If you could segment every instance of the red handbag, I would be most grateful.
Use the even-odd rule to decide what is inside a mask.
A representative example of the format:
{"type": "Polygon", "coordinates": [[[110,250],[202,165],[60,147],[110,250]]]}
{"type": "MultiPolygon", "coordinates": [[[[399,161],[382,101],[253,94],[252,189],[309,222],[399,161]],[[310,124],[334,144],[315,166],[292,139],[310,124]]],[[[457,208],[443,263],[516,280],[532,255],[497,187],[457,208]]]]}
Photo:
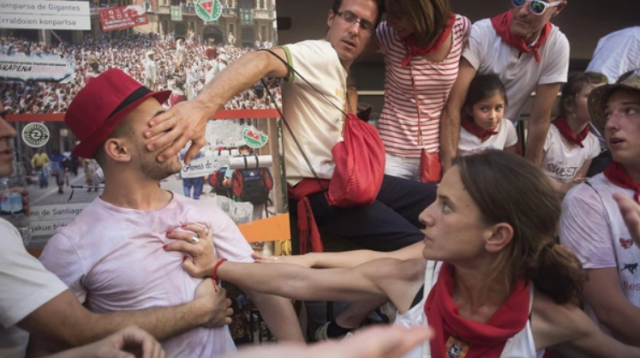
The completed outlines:
{"type": "Polygon", "coordinates": [[[376,128],[360,119],[354,114],[350,113],[344,118],[343,135],[344,140],[336,144],[332,150],[335,167],[327,194],[328,204],[340,207],[369,206],[374,202],[381,187],[384,174],[385,162],[385,151],[384,146],[376,128]]]}
{"type": "Polygon", "coordinates": [[[421,111],[415,83],[412,71],[410,68],[412,82],[418,117],[418,128],[419,144],[421,148],[420,165],[420,181],[426,183],[440,183],[442,176],[442,169],[439,152],[429,153],[424,146],[424,142],[422,130],[421,111]]]}
{"type": "MultiPolygon", "coordinates": [[[[361,120],[353,113],[348,114],[328,99],[323,93],[318,90],[283,59],[272,51],[266,50],[275,56],[300,78],[306,82],[311,88],[320,94],[333,106],[345,115],[343,127],[343,140],[337,143],[332,149],[332,153],[335,164],[335,168],[328,189],[321,182],[304,151],[288,124],[280,108],[276,107],[286,127],[297,145],[319,186],[318,191],[327,190],[326,196],[330,205],[344,208],[348,207],[365,206],[371,205],[375,200],[380,190],[384,176],[385,162],[385,149],[379,133],[375,127],[361,120]]],[[[267,90],[267,85],[263,80],[263,84],[267,90]]]]}

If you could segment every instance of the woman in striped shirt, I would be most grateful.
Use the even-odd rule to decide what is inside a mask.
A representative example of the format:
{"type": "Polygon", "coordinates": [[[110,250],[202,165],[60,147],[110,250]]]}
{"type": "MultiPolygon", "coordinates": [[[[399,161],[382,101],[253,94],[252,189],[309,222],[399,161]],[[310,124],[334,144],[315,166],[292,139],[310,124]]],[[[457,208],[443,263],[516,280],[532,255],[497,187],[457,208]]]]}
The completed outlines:
{"type": "Polygon", "coordinates": [[[385,102],[378,124],[378,128],[387,152],[386,174],[416,180],[420,178],[420,156],[423,148],[439,162],[440,137],[439,139],[441,113],[458,73],[458,66],[463,47],[470,30],[470,21],[465,17],[450,12],[449,0],[387,0],[385,5],[388,13],[387,21],[380,23],[373,38],[361,57],[382,50],[385,60],[385,102]]]}

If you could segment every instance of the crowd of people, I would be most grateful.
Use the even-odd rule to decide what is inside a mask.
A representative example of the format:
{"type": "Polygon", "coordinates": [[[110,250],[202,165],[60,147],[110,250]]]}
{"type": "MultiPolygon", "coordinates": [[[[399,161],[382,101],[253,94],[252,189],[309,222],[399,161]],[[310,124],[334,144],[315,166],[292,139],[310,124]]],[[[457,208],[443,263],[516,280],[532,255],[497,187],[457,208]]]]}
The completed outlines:
{"type": "MultiPolygon", "coordinates": [[[[49,352],[98,341],[133,324],[141,328],[130,340],[154,357],[222,357],[236,351],[228,329],[232,312],[220,279],[238,285],[254,303],[278,341],[305,341],[290,299],[351,302],[338,316],[317,329],[315,339],[338,338],[356,330],[374,309],[390,301],[397,310],[386,340],[370,341],[354,352],[349,345],[374,337],[375,330],[347,338],[336,346],[298,347],[284,345],[243,353],[250,357],[292,357],[321,355],[350,358],[365,356],[404,357],[640,357],[640,284],[637,278],[640,255],[640,66],[636,54],[640,45],[621,38],[638,38],[639,26],[602,39],[587,72],[569,73],[569,40],[551,20],[569,9],[567,1],[513,0],[504,13],[471,24],[465,16],[451,13],[448,0],[385,0],[335,0],[328,14],[326,38],[289,44],[263,51],[250,51],[215,73],[211,84],[191,95],[170,88],[188,83],[191,55],[218,61],[230,48],[206,46],[191,54],[189,43],[178,40],[169,58],[148,47],[137,53],[169,76],[161,81],[149,80],[147,68],[100,69],[108,54],[86,60],[92,71],[68,107],[64,122],[80,141],[73,155],[96,160],[104,172],[104,192],[71,223],[53,234],[38,261],[26,253],[14,228],[0,220],[0,228],[9,243],[0,267],[7,292],[0,295],[3,311],[1,337],[7,352],[20,357],[28,343],[30,351],[49,352]],[[263,77],[280,78],[287,127],[283,139],[294,248],[302,255],[277,257],[255,254],[231,219],[214,204],[165,191],[158,183],[195,158],[206,143],[205,128],[211,116],[237,98],[244,91],[255,86],[263,77]],[[379,50],[385,58],[385,103],[377,129],[355,118],[357,86],[348,76],[354,62],[379,50]],[[333,253],[321,252],[327,236],[340,236],[362,250],[333,253]],[[515,130],[522,111],[534,91],[533,106],[524,137],[515,130]],[[602,51],[610,40],[634,48],[615,58],[602,51]]],[[[10,141],[17,133],[0,120],[0,177],[11,175],[10,141]]],[[[135,41],[156,41],[147,35],[135,41]]]]}
{"type": "MultiPolygon", "coordinates": [[[[31,114],[64,113],[79,90],[86,85],[86,78],[93,72],[99,73],[114,68],[121,69],[142,83],[150,79],[157,89],[181,90],[176,85],[176,76],[183,79],[181,86],[187,99],[193,99],[204,86],[209,72],[222,62],[221,57],[226,60],[226,66],[255,48],[236,47],[230,44],[213,44],[219,56],[211,60],[206,57],[207,44],[200,44],[182,39],[174,40],[174,36],[162,36],[154,34],[139,34],[135,33],[118,37],[105,36],[98,38],[88,35],[82,43],[77,45],[63,42],[56,46],[45,46],[39,43],[15,38],[0,38],[0,54],[5,55],[24,54],[28,55],[49,54],[59,55],[75,65],[75,75],[59,83],[0,80],[0,95],[4,108],[15,114],[31,114]],[[149,51],[154,54],[154,73],[146,71],[149,51]],[[90,66],[92,62],[98,62],[94,69],[90,66]]],[[[266,94],[260,83],[237,96],[226,105],[224,109],[263,109],[276,108],[270,97],[266,94]]],[[[276,103],[279,107],[281,94],[278,80],[268,80],[268,89],[273,92],[276,103]]]]}

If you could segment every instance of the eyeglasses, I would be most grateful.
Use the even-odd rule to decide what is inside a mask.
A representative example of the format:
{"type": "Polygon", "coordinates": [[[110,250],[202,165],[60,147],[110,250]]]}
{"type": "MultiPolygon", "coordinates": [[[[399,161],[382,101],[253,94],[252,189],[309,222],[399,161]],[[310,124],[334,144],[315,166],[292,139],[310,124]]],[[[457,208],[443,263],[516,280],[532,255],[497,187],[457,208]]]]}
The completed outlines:
{"type": "Polygon", "coordinates": [[[351,25],[356,24],[358,24],[360,28],[364,31],[368,31],[369,32],[373,31],[373,29],[374,25],[370,22],[366,20],[360,19],[354,14],[350,12],[336,12],[336,14],[342,18],[345,22],[351,25]]]}
{"type": "Polygon", "coordinates": [[[552,7],[556,7],[564,2],[562,1],[557,1],[549,3],[543,1],[537,0],[512,0],[512,5],[518,8],[524,6],[526,2],[530,2],[530,10],[533,14],[537,15],[541,15],[545,12],[547,8],[552,7]]]}

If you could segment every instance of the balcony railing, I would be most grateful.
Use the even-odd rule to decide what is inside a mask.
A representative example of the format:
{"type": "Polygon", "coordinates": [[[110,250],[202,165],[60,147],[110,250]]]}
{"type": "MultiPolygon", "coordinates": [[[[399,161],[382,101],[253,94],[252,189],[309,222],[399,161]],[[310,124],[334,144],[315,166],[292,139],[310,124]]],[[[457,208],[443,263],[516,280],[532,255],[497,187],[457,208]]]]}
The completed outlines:
{"type": "Polygon", "coordinates": [[[274,20],[276,17],[276,13],[275,9],[254,9],[253,12],[253,18],[256,19],[261,19],[274,20]]]}
{"type": "Polygon", "coordinates": [[[238,9],[236,8],[223,8],[222,16],[225,17],[230,18],[234,18],[238,16],[238,9]]]}
{"type": "Polygon", "coordinates": [[[195,10],[195,6],[191,6],[183,5],[182,8],[182,13],[185,14],[190,15],[194,15],[196,14],[195,10]]]}

